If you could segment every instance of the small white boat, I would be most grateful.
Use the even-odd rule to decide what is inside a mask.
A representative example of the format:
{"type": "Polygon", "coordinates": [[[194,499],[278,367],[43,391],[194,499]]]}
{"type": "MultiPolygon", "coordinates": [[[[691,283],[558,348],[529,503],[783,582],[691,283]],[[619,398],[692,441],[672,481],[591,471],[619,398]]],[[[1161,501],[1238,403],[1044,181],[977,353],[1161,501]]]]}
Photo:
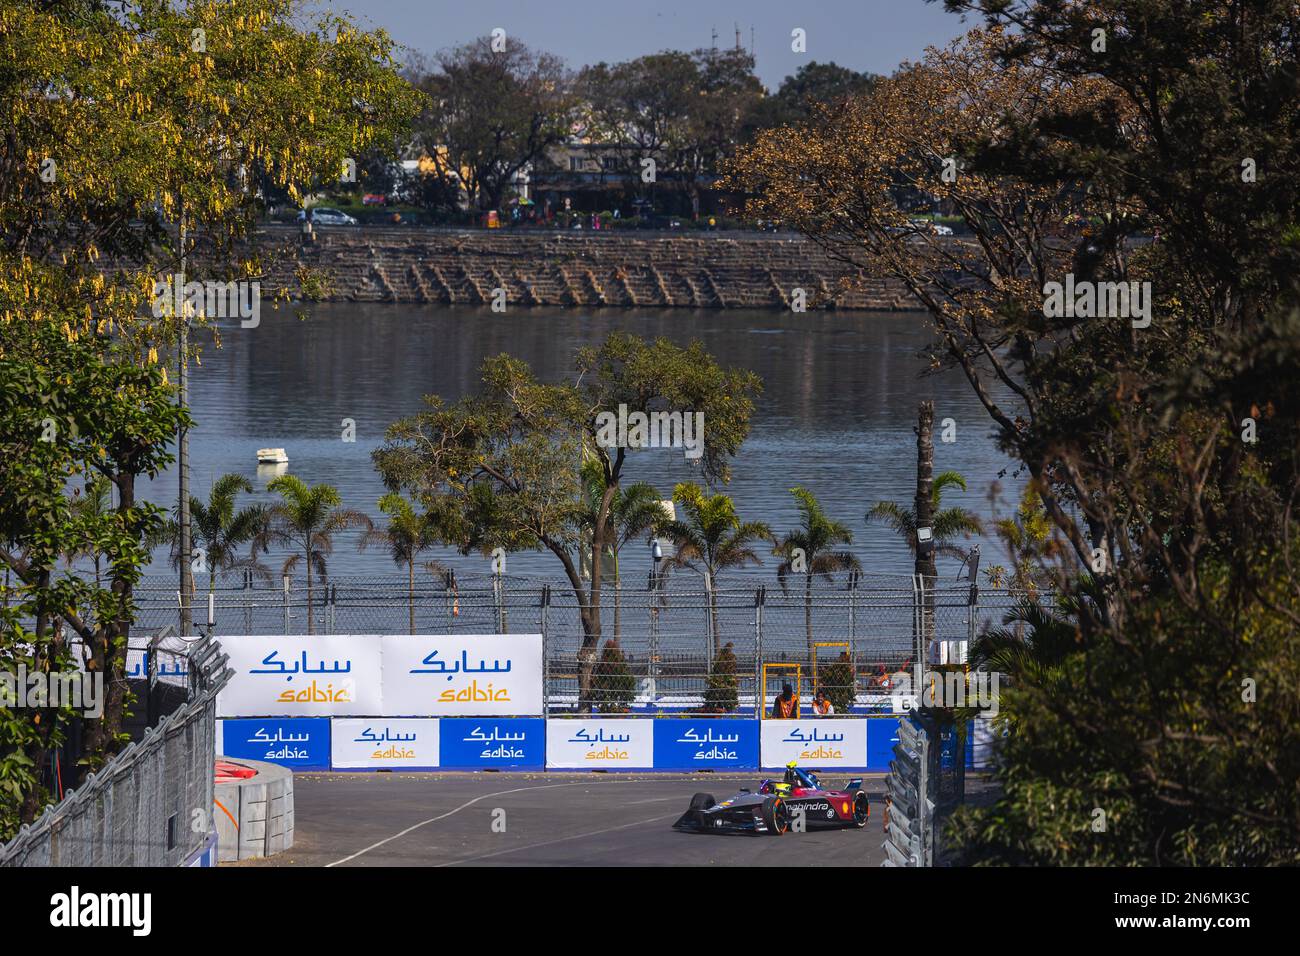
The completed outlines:
{"type": "Polygon", "coordinates": [[[284,448],[264,448],[257,451],[257,459],[259,464],[283,464],[288,462],[289,460],[284,448]]]}

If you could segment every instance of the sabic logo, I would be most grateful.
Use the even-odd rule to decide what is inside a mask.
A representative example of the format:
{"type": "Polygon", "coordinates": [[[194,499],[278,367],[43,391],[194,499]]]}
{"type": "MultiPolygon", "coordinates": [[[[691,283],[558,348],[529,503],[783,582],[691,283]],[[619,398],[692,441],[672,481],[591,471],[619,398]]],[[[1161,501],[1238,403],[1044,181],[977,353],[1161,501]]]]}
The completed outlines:
{"type": "Polygon", "coordinates": [[[81,893],[78,886],[73,885],[68,893],[56,893],[51,898],[50,924],[54,927],[130,927],[136,937],[147,936],[151,933],[151,893],[81,893]]]}

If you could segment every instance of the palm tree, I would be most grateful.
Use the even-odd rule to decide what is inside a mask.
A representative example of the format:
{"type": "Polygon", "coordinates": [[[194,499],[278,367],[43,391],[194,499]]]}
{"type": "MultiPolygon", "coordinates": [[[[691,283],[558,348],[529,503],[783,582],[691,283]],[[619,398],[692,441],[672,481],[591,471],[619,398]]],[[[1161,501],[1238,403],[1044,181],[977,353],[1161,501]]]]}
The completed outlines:
{"type": "MultiPolygon", "coordinates": [[[[944,509],[940,506],[944,489],[951,486],[966,490],[967,486],[964,477],[956,471],[945,471],[934,478],[931,494],[932,502],[932,533],[935,553],[966,559],[968,552],[954,542],[959,537],[966,538],[983,532],[982,520],[975,514],[958,506],[944,509]]],[[[917,524],[915,512],[894,502],[882,501],[873,505],[865,515],[867,521],[882,520],[902,538],[915,557],[917,546],[917,524]]]]}
{"type": "Polygon", "coordinates": [[[208,503],[192,496],[190,503],[192,540],[195,547],[203,548],[208,575],[209,593],[215,591],[215,576],[239,569],[248,569],[269,580],[270,574],[256,559],[256,546],[244,558],[237,555],[240,546],[253,541],[265,527],[269,512],[267,506],[258,504],[235,510],[236,497],[240,493],[252,493],[253,489],[248,479],[236,474],[226,474],[217,479],[210,490],[208,503]]]}
{"type": "MultiPolygon", "coordinates": [[[[264,505],[252,505],[235,511],[236,498],[241,493],[252,493],[253,487],[245,477],[233,473],[222,476],[213,483],[206,503],[196,497],[190,497],[192,547],[202,550],[208,575],[209,594],[214,592],[216,575],[244,569],[250,570],[260,578],[270,580],[270,572],[256,560],[259,537],[266,527],[270,510],[264,505]],[[247,556],[239,556],[238,549],[251,541],[252,545],[247,556]]],[[[174,511],[173,517],[166,521],[157,535],[145,537],[144,545],[151,548],[165,543],[172,545],[171,564],[177,568],[182,558],[179,552],[179,524],[174,511]]]]}
{"type": "MultiPolygon", "coordinates": [[[[955,539],[982,533],[983,525],[978,515],[957,506],[946,509],[941,508],[942,493],[946,487],[953,486],[966,490],[966,480],[957,471],[945,471],[929,481],[927,468],[918,481],[917,507],[928,505],[933,548],[929,557],[923,560],[919,554],[917,538],[918,522],[916,512],[892,502],[876,502],[865,515],[867,521],[882,520],[903,538],[913,556],[918,576],[923,574],[927,583],[921,623],[920,652],[924,653],[934,638],[935,624],[932,585],[935,576],[934,555],[942,554],[966,559],[968,552],[955,543],[955,539]],[[928,482],[930,491],[928,502],[924,497],[922,490],[928,482]]],[[[921,454],[929,454],[928,425],[923,409],[919,446],[925,449],[921,454]]]]}
{"type": "MultiPolygon", "coordinates": [[[[1105,600],[1105,595],[1094,579],[1085,578],[1080,581],[1078,594],[1060,596],[1055,608],[1046,606],[1036,597],[1023,597],[1003,616],[1003,624],[1016,626],[992,630],[976,638],[970,646],[969,662],[972,667],[1008,678],[1014,686],[1031,687],[1053,697],[1070,693],[1065,666],[1071,656],[1086,652],[1077,620],[1083,605],[1105,600]]],[[[1015,721],[1014,713],[1004,706],[1001,711],[1001,719],[1015,721]]]]}
{"type": "Polygon", "coordinates": [[[852,543],[852,532],[848,527],[827,517],[815,497],[803,487],[795,487],[789,491],[797,500],[802,521],[800,528],[786,534],[772,552],[783,559],[776,572],[783,591],[787,590],[787,577],[792,573],[803,573],[805,577],[805,622],[809,661],[813,660],[812,595],[812,583],[815,575],[821,575],[828,579],[837,571],[860,570],[860,562],[851,552],[834,550],[835,545],[847,545],[852,543]]]}
{"type": "Polygon", "coordinates": [[[333,553],[333,535],[356,527],[368,531],[374,527],[372,521],[362,512],[341,507],[341,497],[336,488],[327,484],[309,486],[296,476],[286,474],[273,479],[268,485],[268,490],[280,494],[283,500],[269,508],[268,521],[256,541],[265,550],[271,542],[281,543],[296,550],[284,562],[281,573],[288,574],[305,558],[307,599],[307,633],[313,633],[313,569],[323,581],[327,578],[327,557],[333,553]]]}
{"type": "MultiPolygon", "coordinates": [[[[609,548],[613,561],[613,574],[615,589],[614,624],[614,641],[618,640],[621,630],[621,576],[619,560],[620,551],[629,541],[657,527],[665,518],[658,491],[648,483],[638,482],[627,487],[617,489],[610,505],[608,520],[613,525],[613,534],[609,539],[609,548]]],[[[594,525],[606,487],[604,480],[604,470],[598,462],[590,461],[582,467],[582,476],[586,487],[587,507],[582,518],[584,528],[590,532],[594,525]]]]}
{"type": "MultiPolygon", "coordinates": [[[[407,566],[408,576],[409,633],[415,634],[415,563],[420,554],[439,543],[441,539],[433,522],[427,514],[418,514],[412,504],[398,493],[388,493],[379,499],[378,507],[389,519],[386,528],[369,528],[362,536],[360,544],[362,550],[374,543],[386,547],[395,564],[407,566]]],[[[442,568],[435,562],[425,564],[433,574],[442,568]]]]}
{"type": "Polygon", "coordinates": [[[1080,650],[1078,627],[1066,615],[1056,612],[1031,598],[1021,598],[1003,617],[1003,625],[1018,624],[1016,629],[1002,628],[989,631],[973,640],[968,660],[973,667],[998,673],[1012,679],[1050,688],[1059,678],[1057,670],[1069,655],[1080,650]],[[1029,633],[1021,636],[1026,626],[1029,633]]]}
{"type": "Polygon", "coordinates": [[[761,562],[752,545],[758,541],[773,541],[773,535],[768,525],[760,522],[740,522],[731,499],[722,493],[706,496],[700,485],[690,482],[678,484],[674,490],[674,500],[681,504],[688,518],[663,523],[659,529],[674,542],[676,552],[669,566],[687,567],[702,574],[708,594],[714,657],[720,652],[721,646],[716,603],[716,582],[719,571],[761,562]]]}

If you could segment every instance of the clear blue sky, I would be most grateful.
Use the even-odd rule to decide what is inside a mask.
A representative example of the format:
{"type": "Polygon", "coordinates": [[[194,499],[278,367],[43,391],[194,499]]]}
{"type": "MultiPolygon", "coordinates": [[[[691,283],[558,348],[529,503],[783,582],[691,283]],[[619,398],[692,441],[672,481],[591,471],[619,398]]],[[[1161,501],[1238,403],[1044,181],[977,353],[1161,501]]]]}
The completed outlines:
{"type": "Polygon", "coordinates": [[[969,27],[959,17],[945,13],[941,4],[912,0],[600,0],[461,0],[451,3],[440,0],[335,0],[323,5],[351,13],[365,25],[386,28],[399,43],[427,53],[454,46],[499,27],[532,46],[560,55],[574,68],[603,60],[613,62],[667,49],[691,50],[711,45],[712,30],[717,30],[719,46],[733,46],[738,26],[743,47],[749,48],[752,27],[758,76],[771,90],[808,60],[832,61],[854,69],[889,75],[902,60],[917,59],[926,46],[946,43],[969,27]],[[807,54],[791,52],[791,31],[798,26],[807,32],[807,54]]]}

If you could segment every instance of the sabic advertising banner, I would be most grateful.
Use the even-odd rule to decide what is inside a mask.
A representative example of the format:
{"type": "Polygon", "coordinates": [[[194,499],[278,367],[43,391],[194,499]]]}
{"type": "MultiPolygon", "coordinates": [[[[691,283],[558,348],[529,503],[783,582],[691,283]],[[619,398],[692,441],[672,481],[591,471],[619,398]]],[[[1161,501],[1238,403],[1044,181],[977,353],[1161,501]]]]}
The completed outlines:
{"type": "Polygon", "coordinates": [[[542,688],[543,663],[541,634],[527,635],[490,635],[386,636],[379,639],[383,649],[383,715],[392,716],[538,716],[543,713],[542,688]]]}
{"type": "Polygon", "coordinates": [[[654,720],[654,769],[685,770],[728,768],[756,768],[759,760],[759,729],[757,720],[720,718],[694,719],[661,718],[654,720]]]}
{"type": "Polygon", "coordinates": [[[429,718],[382,718],[335,718],[332,722],[332,766],[337,769],[434,768],[439,766],[440,734],[439,720],[429,718]]]}
{"type": "Polygon", "coordinates": [[[868,738],[868,752],[867,769],[873,771],[888,771],[890,762],[894,757],[893,748],[899,739],[898,730],[900,719],[889,717],[867,718],[868,738]]]}
{"type": "Polygon", "coordinates": [[[649,769],[653,767],[654,738],[653,720],[632,718],[586,719],[553,718],[547,721],[546,734],[547,767],[559,769],[588,768],[611,769],[649,769]]]}
{"type": "Polygon", "coordinates": [[[861,769],[867,766],[867,719],[818,719],[798,720],[763,719],[761,731],[762,768],[780,768],[792,761],[809,768],[848,768],[861,769]]]}
{"type": "Polygon", "coordinates": [[[256,719],[218,720],[217,754],[227,757],[271,762],[297,770],[328,769],[330,765],[330,720],[323,718],[264,718],[256,719]]]}
{"type": "Polygon", "coordinates": [[[337,635],[333,636],[236,636],[220,641],[236,674],[218,696],[218,715],[222,717],[262,716],[349,716],[381,713],[381,644],[378,635],[337,635]]]}
{"type": "Polygon", "coordinates": [[[546,721],[540,718],[445,718],[440,721],[440,765],[445,768],[470,769],[542,769],[545,764],[546,721]]]}

